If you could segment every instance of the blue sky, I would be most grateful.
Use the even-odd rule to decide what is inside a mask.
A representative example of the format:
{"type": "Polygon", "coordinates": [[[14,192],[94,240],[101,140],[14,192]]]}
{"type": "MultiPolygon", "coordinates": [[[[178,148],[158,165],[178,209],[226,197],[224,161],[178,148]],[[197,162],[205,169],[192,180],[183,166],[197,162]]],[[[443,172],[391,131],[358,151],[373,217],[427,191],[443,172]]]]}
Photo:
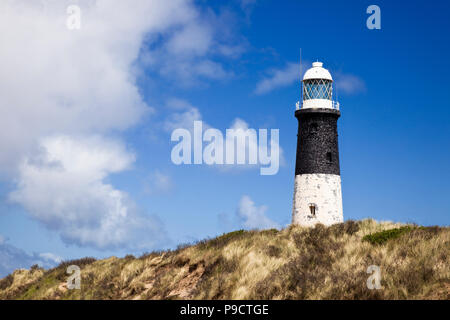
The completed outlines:
{"type": "Polygon", "coordinates": [[[450,44],[446,39],[450,27],[448,2],[404,1],[237,1],[180,1],[171,9],[167,3],[142,1],[136,8],[114,7],[102,1],[49,2],[44,6],[30,5],[24,0],[22,11],[14,4],[3,4],[0,28],[8,26],[9,36],[0,38],[2,48],[9,48],[0,54],[0,110],[2,114],[1,149],[0,255],[3,274],[14,267],[26,267],[33,261],[50,264],[56,260],[87,256],[105,257],[168,248],[244,227],[286,226],[291,221],[297,125],[294,115],[295,103],[300,98],[299,51],[302,47],[304,65],[320,60],[336,80],[342,115],[338,123],[344,212],[345,219],[371,218],[429,225],[449,225],[450,196],[449,103],[450,44]],[[284,162],[276,176],[261,176],[258,168],[221,168],[204,165],[174,165],[169,156],[175,143],[170,141],[171,128],[191,123],[195,118],[223,132],[239,119],[252,128],[279,129],[284,162]],[[66,6],[74,3],[81,8],[81,30],[65,30],[66,6]],[[381,30],[368,30],[366,8],[374,3],[381,8],[381,30]],[[61,161],[63,169],[55,172],[51,161],[61,161]],[[268,223],[260,225],[249,223],[249,216],[268,223]],[[122,219],[117,208],[126,210],[131,218],[122,219]],[[42,149],[52,158],[43,160],[42,149]],[[87,154],[79,159],[70,152],[87,154]],[[31,19],[19,19],[28,13],[31,19]]]}

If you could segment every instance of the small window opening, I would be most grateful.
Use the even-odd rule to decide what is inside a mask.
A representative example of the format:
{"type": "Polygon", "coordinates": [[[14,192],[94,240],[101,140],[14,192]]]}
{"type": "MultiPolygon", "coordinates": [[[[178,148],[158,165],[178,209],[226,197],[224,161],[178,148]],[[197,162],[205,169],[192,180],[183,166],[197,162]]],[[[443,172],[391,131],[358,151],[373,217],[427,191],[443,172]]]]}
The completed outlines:
{"type": "Polygon", "coordinates": [[[317,206],[316,204],[312,203],[309,204],[310,211],[312,216],[316,216],[317,206]]]}
{"type": "Polygon", "coordinates": [[[327,152],[326,154],[326,158],[328,162],[332,162],[333,158],[332,160],[332,153],[331,152],[327,152]]]}
{"type": "Polygon", "coordinates": [[[318,124],[316,123],[312,123],[310,127],[312,132],[316,132],[318,129],[318,124]]]}

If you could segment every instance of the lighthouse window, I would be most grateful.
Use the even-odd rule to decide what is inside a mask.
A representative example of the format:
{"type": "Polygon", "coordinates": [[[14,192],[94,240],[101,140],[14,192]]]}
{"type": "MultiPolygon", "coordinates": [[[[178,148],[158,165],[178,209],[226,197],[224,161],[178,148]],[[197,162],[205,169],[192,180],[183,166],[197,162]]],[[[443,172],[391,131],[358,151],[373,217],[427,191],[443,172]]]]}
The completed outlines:
{"type": "Polygon", "coordinates": [[[311,132],[316,132],[318,129],[318,124],[316,123],[311,123],[310,128],[311,128],[311,132]]]}
{"type": "Polygon", "coordinates": [[[312,203],[309,204],[310,211],[312,216],[316,216],[317,206],[316,204],[312,203]]]}
{"type": "Polygon", "coordinates": [[[326,158],[328,162],[332,162],[332,153],[331,152],[327,152],[326,154],[326,158]]]}
{"type": "Polygon", "coordinates": [[[311,79],[309,80],[305,80],[303,88],[304,94],[304,100],[313,99],[326,99],[331,100],[332,92],[332,81],[324,79],[311,79]]]}

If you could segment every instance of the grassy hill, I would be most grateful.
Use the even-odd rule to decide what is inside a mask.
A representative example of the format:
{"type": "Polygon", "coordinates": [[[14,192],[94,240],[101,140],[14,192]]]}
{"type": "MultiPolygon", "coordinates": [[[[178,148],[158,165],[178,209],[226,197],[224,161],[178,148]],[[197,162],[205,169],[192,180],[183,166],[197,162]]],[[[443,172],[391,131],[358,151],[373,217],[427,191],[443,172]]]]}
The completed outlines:
{"type": "Polygon", "coordinates": [[[112,257],[104,260],[89,258],[65,262],[49,271],[34,266],[29,270],[18,270],[0,281],[0,299],[450,299],[450,227],[424,227],[386,223],[378,223],[372,220],[364,220],[358,222],[350,221],[330,227],[319,225],[312,229],[294,226],[281,230],[247,231],[237,231],[171,251],[149,253],[137,258],[130,256],[123,258],[112,257]],[[66,283],[67,279],[66,268],[73,263],[81,268],[81,290],[68,290],[66,283]],[[369,276],[367,269],[371,264],[381,267],[381,290],[369,290],[366,283],[369,276]]]}

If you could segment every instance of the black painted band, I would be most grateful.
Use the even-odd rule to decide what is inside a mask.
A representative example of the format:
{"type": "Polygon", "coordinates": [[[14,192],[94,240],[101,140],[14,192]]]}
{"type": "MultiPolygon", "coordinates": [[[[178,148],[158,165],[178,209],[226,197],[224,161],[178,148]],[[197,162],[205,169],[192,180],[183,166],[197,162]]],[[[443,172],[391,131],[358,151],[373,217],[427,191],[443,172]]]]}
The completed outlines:
{"type": "Polygon", "coordinates": [[[340,116],[340,111],[333,109],[301,109],[294,112],[299,124],[298,130],[296,165],[295,175],[316,173],[340,175],[337,125],[337,121],[340,116]]]}

